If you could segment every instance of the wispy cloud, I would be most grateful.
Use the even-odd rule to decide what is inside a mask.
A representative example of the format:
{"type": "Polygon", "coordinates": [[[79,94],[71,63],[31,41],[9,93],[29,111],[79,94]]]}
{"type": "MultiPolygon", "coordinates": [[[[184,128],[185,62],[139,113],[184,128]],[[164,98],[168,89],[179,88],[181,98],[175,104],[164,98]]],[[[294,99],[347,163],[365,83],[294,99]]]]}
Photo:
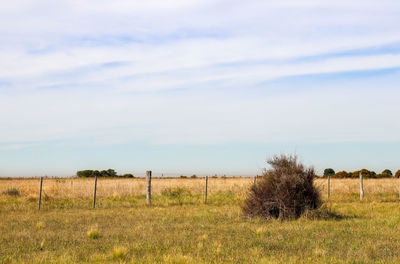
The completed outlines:
{"type": "Polygon", "coordinates": [[[77,140],[90,137],[97,144],[110,144],[137,141],[155,144],[220,144],[228,142],[311,142],[400,141],[397,131],[400,127],[395,121],[400,112],[396,99],[400,96],[398,87],[400,62],[400,3],[396,1],[309,1],[203,1],[79,1],[12,1],[0,6],[0,136],[1,150],[19,149],[50,140],[77,140]]]}

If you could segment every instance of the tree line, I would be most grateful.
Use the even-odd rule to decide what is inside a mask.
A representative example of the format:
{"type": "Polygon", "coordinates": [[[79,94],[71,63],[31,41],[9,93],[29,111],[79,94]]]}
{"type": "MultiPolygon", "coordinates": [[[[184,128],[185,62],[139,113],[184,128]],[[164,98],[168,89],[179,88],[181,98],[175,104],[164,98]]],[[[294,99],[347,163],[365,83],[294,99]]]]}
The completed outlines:
{"type": "Polygon", "coordinates": [[[328,168],[324,170],[324,172],[323,176],[326,177],[331,176],[329,177],[336,178],[358,178],[360,173],[362,174],[364,178],[389,178],[394,177],[399,178],[400,176],[400,170],[399,170],[393,175],[392,171],[388,169],[386,169],[380,173],[378,175],[376,172],[365,169],[357,170],[359,171],[350,172],[344,171],[340,171],[336,173],[332,168],[328,168]]]}
{"type": "Polygon", "coordinates": [[[97,177],[114,178],[134,178],[134,175],[132,174],[128,174],[118,175],[116,171],[112,169],[107,169],[109,170],[101,170],[103,171],[95,170],[85,170],[77,171],[76,175],[78,176],[76,177],[85,178],[97,177]]]}

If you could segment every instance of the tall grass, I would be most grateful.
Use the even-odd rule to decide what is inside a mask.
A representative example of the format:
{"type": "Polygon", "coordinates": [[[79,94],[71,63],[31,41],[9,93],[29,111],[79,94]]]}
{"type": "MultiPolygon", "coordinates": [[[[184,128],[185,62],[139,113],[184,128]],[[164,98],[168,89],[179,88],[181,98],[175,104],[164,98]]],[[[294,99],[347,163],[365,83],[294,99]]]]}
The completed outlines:
{"type": "MultiPolygon", "coordinates": [[[[43,191],[51,197],[87,198],[91,198],[93,194],[94,184],[94,179],[67,178],[65,179],[50,179],[44,179],[43,186],[43,191]]],[[[146,195],[146,184],[145,179],[115,179],[99,178],[97,185],[97,197],[109,197],[116,196],[120,197],[142,195],[146,195]]],[[[161,195],[166,189],[175,190],[179,188],[190,191],[193,194],[202,194],[204,191],[204,179],[200,178],[195,179],[193,178],[183,179],[177,178],[175,179],[152,179],[152,194],[157,195],[161,195]]],[[[229,191],[239,195],[244,196],[253,180],[249,178],[213,179],[209,179],[209,195],[216,193],[229,191]]],[[[0,179],[0,193],[9,188],[18,188],[23,196],[37,196],[39,188],[39,179],[0,179]]]]}
{"type": "MultiPolygon", "coordinates": [[[[94,179],[65,178],[67,179],[44,179],[43,188],[43,192],[50,197],[55,198],[92,198],[93,194],[94,183],[94,179]]],[[[97,197],[126,197],[146,194],[146,183],[144,179],[98,179],[97,192],[97,197]]],[[[189,191],[193,195],[204,195],[204,179],[200,178],[196,179],[178,179],[152,179],[152,194],[156,195],[160,195],[167,190],[176,190],[180,188],[189,191]]],[[[208,183],[208,194],[211,195],[223,192],[229,192],[239,197],[246,197],[249,189],[254,180],[251,178],[209,178],[208,183]]],[[[39,179],[31,179],[0,179],[0,194],[4,195],[8,195],[8,190],[16,189],[21,196],[30,199],[37,199],[39,188],[39,179]]],[[[366,200],[371,195],[389,194],[393,196],[398,195],[399,189],[399,180],[394,178],[386,179],[368,179],[364,180],[364,190],[366,200]]],[[[359,193],[359,179],[331,179],[331,194],[333,199],[343,197],[347,195],[354,195],[359,193]]],[[[320,189],[323,198],[326,198],[327,190],[327,179],[321,179],[317,178],[314,182],[315,186],[320,189]]]]}

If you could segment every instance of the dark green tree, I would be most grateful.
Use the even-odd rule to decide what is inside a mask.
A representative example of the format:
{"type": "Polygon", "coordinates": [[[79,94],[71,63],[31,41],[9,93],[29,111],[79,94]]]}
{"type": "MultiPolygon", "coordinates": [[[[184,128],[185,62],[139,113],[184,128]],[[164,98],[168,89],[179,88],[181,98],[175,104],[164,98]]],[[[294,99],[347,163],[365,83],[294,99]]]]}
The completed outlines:
{"type": "Polygon", "coordinates": [[[117,175],[116,171],[112,169],[107,169],[109,170],[104,170],[100,171],[96,170],[87,170],[77,171],[76,175],[79,177],[87,178],[88,177],[123,177],[132,178],[133,176],[132,174],[128,174],[121,176],[117,175]]]}
{"type": "Polygon", "coordinates": [[[93,170],[84,170],[80,171],[76,171],[78,172],[76,173],[78,177],[82,177],[85,178],[89,177],[93,177],[92,174],[93,174],[93,170]]]}
{"type": "Polygon", "coordinates": [[[134,178],[134,175],[129,173],[128,174],[124,174],[121,176],[119,177],[128,178],[134,178]]]}
{"type": "Polygon", "coordinates": [[[100,172],[101,177],[115,177],[117,176],[117,172],[116,174],[115,170],[111,169],[107,169],[109,170],[104,170],[100,172]]]}
{"type": "Polygon", "coordinates": [[[328,168],[324,170],[324,175],[322,176],[326,177],[335,175],[335,171],[331,168],[328,168]]]}
{"type": "Polygon", "coordinates": [[[387,169],[386,169],[381,173],[383,174],[387,174],[391,176],[393,176],[393,174],[391,170],[387,169]]]}

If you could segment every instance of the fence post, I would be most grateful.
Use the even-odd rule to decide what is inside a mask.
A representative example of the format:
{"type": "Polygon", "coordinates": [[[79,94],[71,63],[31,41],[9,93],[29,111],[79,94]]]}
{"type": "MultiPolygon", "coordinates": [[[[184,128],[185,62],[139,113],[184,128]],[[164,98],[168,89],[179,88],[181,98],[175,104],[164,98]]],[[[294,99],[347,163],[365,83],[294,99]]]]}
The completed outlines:
{"type": "Polygon", "coordinates": [[[328,200],[330,197],[330,175],[328,175],[328,200]]]}
{"type": "Polygon", "coordinates": [[[254,179],[254,185],[255,185],[257,180],[257,176],[255,176],[254,179]]]}
{"type": "Polygon", "coordinates": [[[204,202],[206,205],[207,201],[207,196],[208,182],[208,176],[206,176],[205,179],[205,198],[204,202]]]}
{"type": "Polygon", "coordinates": [[[363,186],[363,177],[361,171],[359,175],[360,177],[360,200],[362,200],[364,195],[363,186]]]}
{"type": "Polygon", "coordinates": [[[40,186],[39,197],[38,206],[38,210],[40,210],[41,206],[42,191],[43,179],[43,177],[41,177],[40,180],[40,186]]]}
{"type": "Polygon", "coordinates": [[[97,174],[95,177],[94,191],[93,204],[93,208],[95,208],[96,202],[97,185],[97,174]]]}
{"type": "Polygon", "coordinates": [[[151,176],[152,172],[150,171],[146,171],[146,175],[147,189],[146,198],[147,196],[147,204],[150,205],[151,205],[151,176]]]}

